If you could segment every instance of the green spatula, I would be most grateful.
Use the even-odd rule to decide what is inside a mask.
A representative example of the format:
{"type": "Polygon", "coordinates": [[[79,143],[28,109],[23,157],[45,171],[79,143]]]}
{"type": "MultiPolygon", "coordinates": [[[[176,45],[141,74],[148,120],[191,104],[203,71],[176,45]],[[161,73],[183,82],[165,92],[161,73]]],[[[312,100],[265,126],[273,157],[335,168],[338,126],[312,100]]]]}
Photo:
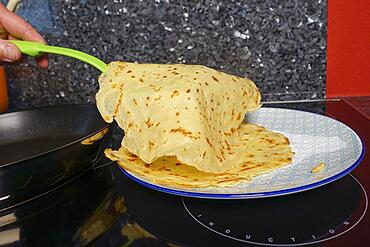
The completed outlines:
{"type": "Polygon", "coordinates": [[[96,68],[102,72],[106,71],[107,64],[95,57],[80,51],[62,47],[50,46],[40,43],[26,41],[12,40],[8,41],[14,44],[20,49],[22,53],[33,57],[37,57],[42,55],[44,53],[49,53],[62,55],[72,57],[78,59],[91,65],[96,68]]]}

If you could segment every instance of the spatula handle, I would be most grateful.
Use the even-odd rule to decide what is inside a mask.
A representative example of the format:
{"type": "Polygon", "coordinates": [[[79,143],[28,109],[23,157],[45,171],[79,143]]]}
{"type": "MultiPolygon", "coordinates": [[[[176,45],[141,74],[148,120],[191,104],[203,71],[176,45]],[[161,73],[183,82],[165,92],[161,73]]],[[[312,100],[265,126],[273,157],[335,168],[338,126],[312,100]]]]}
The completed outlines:
{"type": "Polygon", "coordinates": [[[96,68],[102,72],[106,71],[107,64],[95,57],[90,55],[83,52],[68,48],[53,46],[49,46],[41,43],[26,41],[12,40],[8,41],[16,45],[21,51],[24,54],[35,57],[41,56],[44,53],[49,53],[62,55],[71,57],[80,60],[89,64],[96,68]]]}

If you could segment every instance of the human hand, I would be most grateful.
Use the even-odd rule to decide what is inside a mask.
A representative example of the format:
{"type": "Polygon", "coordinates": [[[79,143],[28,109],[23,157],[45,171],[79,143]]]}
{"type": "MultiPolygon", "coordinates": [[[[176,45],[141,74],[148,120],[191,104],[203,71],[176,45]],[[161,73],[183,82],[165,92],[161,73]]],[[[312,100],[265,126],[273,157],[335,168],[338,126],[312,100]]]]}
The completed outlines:
{"type": "MultiPolygon", "coordinates": [[[[33,27],[22,18],[18,16],[14,13],[8,10],[5,6],[0,3],[0,28],[5,34],[0,41],[0,62],[15,62],[21,60],[22,54],[20,50],[13,44],[3,39],[16,39],[29,41],[40,42],[46,44],[45,40],[33,27]]],[[[48,58],[46,54],[36,58],[39,67],[44,68],[48,68],[48,58]]]]}

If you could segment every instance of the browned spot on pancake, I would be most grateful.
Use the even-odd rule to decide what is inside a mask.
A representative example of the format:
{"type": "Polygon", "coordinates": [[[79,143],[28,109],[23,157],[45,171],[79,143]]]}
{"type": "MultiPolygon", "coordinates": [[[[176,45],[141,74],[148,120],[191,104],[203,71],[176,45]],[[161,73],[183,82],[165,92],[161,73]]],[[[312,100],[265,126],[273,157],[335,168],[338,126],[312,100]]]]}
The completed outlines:
{"type": "Polygon", "coordinates": [[[160,122],[159,122],[154,126],[157,127],[160,125],[160,122]]]}
{"type": "Polygon", "coordinates": [[[145,98],[148,100],[151,98],[148,96],[145,98]]]}
{"type": "Polygon", "coordinates": [[[171,95],[171,99],[172,98],[179,95],[179,92],[176,90],[174,90],[171,95]]]}
{"type": "Polygon", "coordinates": [[[148,163],[144,164],[144,166],[148,168],[150,165],[151,164],[146,164],[148,163]]]}
{"type": "Polygon", "coordinates": [[[209,83],[205,82],[205,85],[208,86],[208,84],[209,83]]]}
{"type": "Polygon", "coordinates": [[[150,122],[150,118],[148,118],[146,122],[145,120],[145,122],[148,127],[149,128],[153,126],[153,124],[154,123],[150,122]]]}
{"type": "Polygon", "coordinates": [[[231,133],[227,132],[224,132],[224,135],[229,136],[231,136],[231,133]]]}
{"type": "Polygon", "coordinates": [[[131,78],[135,78],[134,74],[133,76],[132,74],[131,78]]]}
{"type": "Polygon", "coordinates": [[[170,169],[166,168],[162,169],[166,171],[172,171],[170,169]]]}
{"type": "Polygon", "coordinates": [[[127,73],[131,73],[133,71],[129,70],[128,69],[127,73]]]}
{"type": "Polygon", "coordinates": [[[212,145],[209,139],[208,138],[207,136],[206,139],[206,140],[208,144],[212,147],[212,145]]]}
{"type": "Polygon", "coordinates": [[[245,171],[250,170],[256,167],[247,167],[240,170],[241,171],[245,171]]]}
{"type": "Polygon", "coordinates": [[[137,99],[133,99],[134,104],[137,105],[138,105],[137,101],[135,100],[137,99]]]}
{"type": "Polygon", "coordinates": [[[290,144],[290,143],[287,137],[284,137],[284,140],[286,144],[290,144]]]}
{"type": "Polygon", "coordinates": [[[140,82],[144,82],[143,78],[140,78],[139,80],[140,82]]]}
{"type": "Polygon", "coordinates": [[[161,100],[162,96],[160,95],[158,96],[153,100],[157,101],[161,100]]]}
{"type": "Polygon", "coordinates": [[[207,152],[208,151],[204,151],[202,155],[202,158],[204,158],[207,152]]]}
{"type": "Polygon", "coordinates": [[[175,128],[170,130],[170,133],[179,133],[184,135],[184,136],[196,139],[200,138],[199,137],[192,135],[194,134],[190,131],[187,131],[181,127],[177,128],[175,128]]]}
{"type": "Polygon", "coordinates": [[[217,82],[219,81],[216,77],[212,76],[212,79],[217,82]]]}
{"type": "Polygon", "coordinates": [[[275,144],[275,141],[271,139],[268,139],[268,142],[271,144],[275,144]]]}
{"type": "Polygon", "coordinates": [[[178,112],[176,112],[176,116],[179,116],[180,113],[178,112]]]}
{"type": "Polygon", "coordinates": [[[237,81],[233,78],[231,79],[235,82],[237,81]]]}
{"type": "Polygon", "coordinates": [[[131,157],[137,158],[137,155],[133,154],[134,153],[129,153],[128,156],[131,157]]]}
{"type": "Polygon", "coordinates": [[[191,90],[189,89],[187,89],[186,93],[190,93],[191,90]]]}
{"type": "Polygon", "coordinates": [[[199,93],[199,89],[196,89],[197,93],[199,93]]]}
{"type": "Polygon", "coordinates": [[[155,145],[155,143],[151,141],[149,141],[149,150],[151,150],[155,145]]]}
{"type": "Polygon", "coordinates": [[[239,180],[239,178],[231,178],[233,179],[229,179],[221,180],[217,182],[218,184],[226,182],[235,181],[239,180]]]}
{"type": "Polygon", "coordinates": [[[241,113],[239,113],[237,117],[237,120],[240,120],[241,118],[241,113]]]}
{"type": "Polygon", "coordinates": [[[177,163],[174,165],[178,166],[183,165],[181,163],[177,163]]]}
{"type": "Polygon", "coordinates": [[[131,121],[128,125],[128,128],[133,127],[133,123],[131,121]]]}

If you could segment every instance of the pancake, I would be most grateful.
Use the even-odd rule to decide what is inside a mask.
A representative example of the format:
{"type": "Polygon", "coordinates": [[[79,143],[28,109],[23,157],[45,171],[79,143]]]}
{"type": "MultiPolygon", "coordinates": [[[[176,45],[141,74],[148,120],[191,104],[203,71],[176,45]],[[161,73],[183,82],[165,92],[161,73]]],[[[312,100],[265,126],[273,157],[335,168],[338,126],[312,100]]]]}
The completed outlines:
{"type": "Polygon", "coordinates": [[[197,188],[213,186],[220,187],[232,186],[250,180],[254,177],[266,173],[271,172],[290,163],[293,157],[293,153],[290,148],[288,139],[281,134],[267,130],[264,128],[256,125],[243,123],[237,131],[232,145],[242,145],[244,152],[242,155],[242,162],[236,167],[222,173],[216,174],[209,172],[200,171],[193,166],[182,163],[177,160],[175,156],[165,156],[158,159],[151,164],[147,164],[137,156],[131,153],[123,147],[116,151],[109,149],[105,150],[106,156],[112,160],[116,161],[120,166],[134,175],[147,181],[164,186],[168,186],[180,188],[197,188]]]}
{"type": "Polygon", "coordinates": [[[159,185],[182,188],[197,188],[213,186],[223,187],[236,185],[249,180],[256,176],[273,171],[291,163],[293,155],[288,139],[282,135],[259,126],[243,122],[245,114],[259,109],[261,97],[257,87],[251,80],[231,75],[199,65],[140,64],[120,62],[109,63],[106,71],[99,78],[100,89],[96,96],[97,106],[104,119],[108,122],[116,121],[125,133],[119,150],[106,149],[104,154],[135,176],[159,185]]]}
{"type": "Polygon", "coordinates": [[[238,166],[243,160],[245,146],[238,143],[233,145],[236,131],[242,122],[246,113],[260,108],[260,94],[256,86],[251,80],[227,74],[204,66],[196,65],[140,64],[120,62],[113,62],[108,65],[106,72],[101,75],[99,79],[100,89],[96,96],[97,104],[99,110],[104,119],[108,122],[115,120],[125,132],[121,145],[127,151],[137,156],[148,165],[165,156],[175,156],[178,161],[205,172],[222,173],[238,166]]]}

